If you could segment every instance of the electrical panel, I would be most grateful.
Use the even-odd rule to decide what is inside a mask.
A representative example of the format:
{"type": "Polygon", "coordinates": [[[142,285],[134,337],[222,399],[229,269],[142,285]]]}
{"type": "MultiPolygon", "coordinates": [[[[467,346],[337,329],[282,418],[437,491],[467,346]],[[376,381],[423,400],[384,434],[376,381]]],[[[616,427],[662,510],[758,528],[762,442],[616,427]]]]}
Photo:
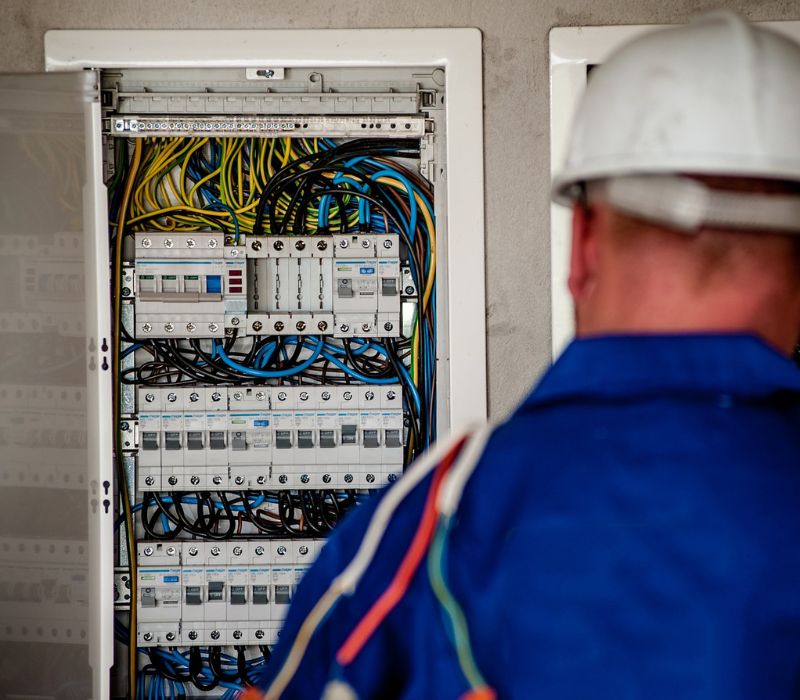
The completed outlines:
{"type": "Polygon", "coordinates": [[[232,697],[265,669],[299,578],[321,543],[349,512],[395,479],[440,433],[484,415],[482,167],[479,42],[470,30],[438,30],[429,38],[413,32],[366,33],[362,48],[333,32],[219,32],[223,55],[205,60],[207,41],[188,31],[166,43],[159,33],[49,32],[45,39],[46,75],[0,76],[0,138],[4,151],[4,215],[0,224],[0,475],[4,527],[0,529],[0,637],[5,644],[0,688],[16,697],[232,697]],[[182,589],[177,603],[150,597],[177,574],[182,589]],[[287,65],[257,65],[263,52],[288,58],[287,65]],[[274,562],[241,561],[261,547],[274,562]],[[216,546],[227,563],[207,558],[216,546]]]}
{"type": "MultiPolygon", "coordinates": [[[[354,92],[360,85],[342,83],[343,99],[323,96],[310,114],[307,94],[288,92],[281,95],[283,115],[252,113],[266,98],[236,70],[220,71],[214,88],[206,91],[208,76],[174,70],[167,80],[146,71],[128,70],[104,75],[105,170],[108,176],[114,359],[116,454],[122,501],[119,547],[118,612],[122,617],[128,599],[131,617],[119,621],[129,645],[145,650],[155,673],[128,665],[128,694],[137,683],[152,688],[171,667],[193,692],[208,691],[223,679],[243,686],[267,660],[299,581],[321,547],[322,539],[349,509],[401,477],[405,466],[435,439],[437,419],[436,268],[436,196],[430,177],[444,120],[440,86],[423,88],[408,74],[389,90],[354,92]]],[[[285,81],[303,72],[285,70],[285,81]]]]}

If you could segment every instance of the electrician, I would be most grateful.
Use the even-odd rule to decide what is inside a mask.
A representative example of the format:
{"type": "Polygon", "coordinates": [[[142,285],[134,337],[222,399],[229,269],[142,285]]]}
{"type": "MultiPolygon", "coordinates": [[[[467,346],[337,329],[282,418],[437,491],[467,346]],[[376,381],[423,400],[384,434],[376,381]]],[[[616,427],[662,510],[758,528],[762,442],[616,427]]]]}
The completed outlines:
{"type": "Polygon", "coordinates": [[[594,72],[575,122],[566,167],[554,183],[555,200],[574,206],[570,288],[577,309],[577,337],[512,417],[489,435],[483,430],[440,447],[383,495],[357,511],[334,534],[298,591],[264,683],[268,698],[460,698],[716,700],[797,698],[800,683],[800,374],[790,359],[800,327],[800,237],[800,158],[800,46],[770,31],[750,26],[731,13],[714,13],[684,27],[650,33],[626,46],[594,72]]]}

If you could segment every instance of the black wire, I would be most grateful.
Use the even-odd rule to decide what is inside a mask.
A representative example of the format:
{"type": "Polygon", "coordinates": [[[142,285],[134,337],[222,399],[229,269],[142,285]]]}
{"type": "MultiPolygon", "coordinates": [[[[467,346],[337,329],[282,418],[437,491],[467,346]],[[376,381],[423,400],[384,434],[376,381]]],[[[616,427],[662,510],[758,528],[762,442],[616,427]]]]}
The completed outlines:
{"type": "Polygon", "coordinates": [[[212,677],[212,681],[206,682],[202,679],[203,665],[199,647],[190,647],[189,672],[192,682],[199,690],[208,691],[215,689],[218,685],[218,681],[216,677],[212,677]]]}

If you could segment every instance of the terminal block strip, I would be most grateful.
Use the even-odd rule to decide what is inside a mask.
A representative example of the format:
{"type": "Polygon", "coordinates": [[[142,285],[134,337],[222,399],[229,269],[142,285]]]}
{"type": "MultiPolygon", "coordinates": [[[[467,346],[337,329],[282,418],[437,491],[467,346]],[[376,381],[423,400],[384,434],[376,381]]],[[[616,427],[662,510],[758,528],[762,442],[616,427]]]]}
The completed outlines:
{"type": "Polygon", "coordinates": [[[112,136],[131,137],[178,137],[187,136],[264,137],[273,138],[277,137],[374,138],[399,138],[420,139],[433,124],[423,117],[404,115],[378,116],[373,115],[343,116],[304,115],[298,116],[276,115],[176,116],[165,114],[119,116],[110,120],[110,132],[112,136]]]}

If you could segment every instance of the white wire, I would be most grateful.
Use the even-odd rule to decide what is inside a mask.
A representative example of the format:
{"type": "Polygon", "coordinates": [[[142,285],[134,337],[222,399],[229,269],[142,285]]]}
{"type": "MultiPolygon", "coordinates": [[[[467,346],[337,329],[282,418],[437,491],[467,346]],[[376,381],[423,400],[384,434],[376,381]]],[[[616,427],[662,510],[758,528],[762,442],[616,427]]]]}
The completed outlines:
{"type": "Polygon", "coordinates": [[[442,517],[449,518],[456,512],[462,496],[464,488],[480,461],[487,443],[493,432],[494,427],[491,423],[477,430],[460,453],[457,461],[448,472],[437,495],[436,510],[442,517]]]}
{"type": "Polygon", "coordinates": [[[445,441],[441,441],[408,468],[400,480],[386,493],[372,517],[357,552],[346,567],[330,584],[327,590],[310,611],[301,626],[283,665],[264,695],[264,700],[278,700],[294,676],[301,663],[314,632],[339,599],[345,595],[352,595],[371,562],[387,528],[392,516],[399,505],[421,480],[437,466],[445,455],[475,429],[469,429],[455,434],[445,441]]]}

